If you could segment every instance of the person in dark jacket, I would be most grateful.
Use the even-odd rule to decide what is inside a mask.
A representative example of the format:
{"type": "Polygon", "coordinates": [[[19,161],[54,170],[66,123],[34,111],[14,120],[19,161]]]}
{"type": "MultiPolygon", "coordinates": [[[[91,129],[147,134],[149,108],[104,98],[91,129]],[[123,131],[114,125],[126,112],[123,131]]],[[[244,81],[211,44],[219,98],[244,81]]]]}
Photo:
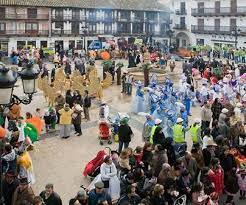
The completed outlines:
{"type": "Polygon", "coordinates": [[[227,173],[227,178],[226,176],[224,182],[225,188],[225,192],[227,195],[226,203],[229,204],[235,204],[232,202],[234,197],[237,193],[239,191],[239,187],[237,178],[236,173],[236,168],[234,168],[227,173]]]}
{"type": "Polygon", "coordinates": [[[81,114],[83,109],[82,108],[79,104],[79,103],[75,101],[73,104],[73,108],[72,111],[73,109],[72,119],[72,123],[74,126],[75,130],[75,134],[77,134],[77,136],[81,136],[82,135],[81,124],[81,114]]]}
{"type": "Polygon", "coordinates": [[[73,106],[73,97],[71,93],[71,90],[67,90],[66,92],[65,99],[66,104],[69,104],[69,107],[72,108],[73,106]]]}
{"type": "Polygon", "coordinates": [[[164,189],[163,185],[157,184],[156,184],[153,191],[153,196],[151,197],[151,201],[150,199],[152,205],[165,205],[166,203],[164,196],[164,189]]]}
{"type": "Polygon", "coordinates": [[[166,138],[165,137],[164,144],[164,149],[166,149],[167,150],[168,162],[169,165],[172,166],[174,165],[176,161],[176,157],[175,150],[173,144],[173,139],[170,137],[166,138]]]}
{"type": "Polygon", "coordinates": [[[152,147],[151,143],[147,142],[146,142],[143,148],[143,152],[142,161],[144,164],[144,168],[147,170],[149,167],[150,162],[152,161],[153,155],[152,151],[152,147]]]}
{"type": "Polygon", "coordinates": [[[71,75],[72,71],[71,70],[71,65],[69,61],[67,61],[65,67],[64,71],[66,75],[71,75]]]}
{"type": "Polygon", "coordinates": [[[220,119],[219,118],[219,116],[223,108],[222,104],[220,103],[218,98],[216,98],[213,103],[211,107],[213,121],[216,120],[220,119]]]}
{"type": "Polygon", "coordinates": [[[89,109],[91,106],[91,96],[90,98],[88,90],[86,90],[84,91],[83,106],[85,119],[88,121],[90,120],[89,109]]]}
{"type": "Polygon", "coordinates": [[[120,123],[119,130],[118,128],[119,144],[118,151],[119,153],[122,151],[123,145],[125,149],[126,148],[128,147],[130,142],[131,142],[131,138],[133,134],[131,127],[127,124],[127,120],[123,119],[120,123]]]}
{"type": "Polygon", "coordinates": [[[82,97],[79,91],[77,90],[76,89],[73,93],[72,100],[72,105],[74,102],[78,102],[81,106],[82,104],[82,97]]]}
{"type": "Polygon", "coordinates": [[[218,121],[216,120],[215,119],[212,123],[211,136],[212,134],[213,139],[217,139],[215,138],[221,134],[220,130],[218,126],[218,121]]]}
{"type": "Polygon", "coordinates": [[[229,173],[233,170],[231,169],[235,169],[237,168],[237,164],[235,158],[232,154],[229,153],[229,148],[226,144],[224,147],[223,145],[223,152],[220,157],[220,159],[221,165],[224,171],[225,175],[226,178],[227,174],[228,173],[229,173]]]}
{"type": "Polygon", "coordinates": [[[5,179],[4,177],[2,186],[3,192],[3,196],[5,204],[6,205],[12,205],[12,201],[13,195],[15,191],[19,184],[19,182],[13,170],[9,170],[5,175],[5,179]]]}
{"type": "Polygon", "coordinates": [[[59,195],[55,192],[54,192],[53,188],[53,184],[48,184],[45,186],[45,190],[40,193],[40,197],[42,198],[44,203],[46,204],[44,205],[62,205],[62,201],[59,195]]]}
{"type": "Polygon", "coordinates": [[[133,205],[137,205],[139,204],[141,200],[140,195],[139,197],[136,193],[136,186],[134,185],[129,185],[127,188],[127,193],[124,195],[122,195],[117,204],[118,205],[123,205],[128,204],[133,205]]]}
{"type": "Polygon", "coordinates": [[[95,189],[91,190],[89,194],[88,203],[88,205],[94,205],[98,204],[98,202],[106,200],[108,203],[108,205],[112,205],[112,200],[110,196],[104,191],[104,186],[103,182],[99,181],[100,182],[95,183],[95,189]]]}
{"type": "Polygon", "coordinates": [[[163,132],[163,131],[162,127],[158,126],[155,130],[153,137],[153,144],[154,146],[158,144],[164,145],[162,144],[164,144],[165,136],[163,132]]]}

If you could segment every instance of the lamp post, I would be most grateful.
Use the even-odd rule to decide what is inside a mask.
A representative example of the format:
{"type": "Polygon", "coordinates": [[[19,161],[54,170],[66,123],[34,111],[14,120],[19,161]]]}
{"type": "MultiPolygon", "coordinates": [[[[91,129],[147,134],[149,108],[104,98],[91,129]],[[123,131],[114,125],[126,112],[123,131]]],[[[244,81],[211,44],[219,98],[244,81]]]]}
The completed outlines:
{"type": "Polygon", "coordinates": [[[3,107],[9,107],[13,105],[14,104],[26,104],[26,105],[31,103],[33,94],[36,92],[37,84],[37,79],[40,72],[38,65],[33,65],[32,63],[28,63],[26,67],[21,70],[23,71],[17,72],[18,71],[13,71],[6,67],[4,64],[0,63],[0,106],[3,107]],[[13,91],[18,78],[19,77],[20,77],[22,81],[23,87],[23,93],[27,95],[23,97],[17,97],[19,96],[13,94],[13,91]]]}
{"type": "MultiPolygon", "coordinates": [[[[4,63],[0,63],[0,107],[2,111],[7,107],[11,107],[14,104],[29,104],[31,103],[33,94],[36,92],[37,83],[36,83],[38,76],[40,72],[38,65],[33,65],[32,63],[28,63],[26,67],[21,70],[20,72],[14,71],[6,67],[4,63]],[[18,77],[20,77],[22,81],[23,87],[23,93],[27,95],[24,97],[17,97],[19,96],[13,94],[14,88],[17,81],[18,77]]],[[[2,160],[0,156],[0,205],[4,205],[4,202],[2,190],[2,182],[3,178],[2,167],[2,160]]],[[[2,156],[4,146],[3,139],[5,136],[0,134],[0,155],[2,156]]]]}
{"type": "Polygon", "coordinates": [[[239,33],[240,35],[241,30],[236,28],[233,30],[232,31],[232,35],[234,35],[235,39],[235,47],[237,50],[238,38],[239,33]]]}

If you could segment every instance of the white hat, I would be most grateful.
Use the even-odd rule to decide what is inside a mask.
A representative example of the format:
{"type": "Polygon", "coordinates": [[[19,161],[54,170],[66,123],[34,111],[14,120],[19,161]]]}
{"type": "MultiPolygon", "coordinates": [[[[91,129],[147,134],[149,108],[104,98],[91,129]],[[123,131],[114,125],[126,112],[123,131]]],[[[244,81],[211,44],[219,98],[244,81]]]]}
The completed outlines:
{"type": "Polygon", "coordinates": [[[201,121],[201,119],[197,118],[193,121],[196,123],[200,123],[201,121]]]}
{"type": "Polygon", "coordinates": [[[158,119],[156,119],[155,122],[156,125],[161,124],[162,120],[158,119]]]}
{"type": "Polygon", "coordinates": [[[207,146],[217,146],[217,145],[212,139],[208,139],[207,144],[207,146]]]}
{"type": "Polygon", "coordinates": [[[179,123],[183,122],[183,119],[182,118],[178,118],[177,121],[177,123],[179,123]]]}
{"type": "Polygon", "coordinates": [[[223,113],[225,114],[229,112],[229,110],[225,108],[223,108],[222,110],[222,114],[223,113]]]}
{"type": "Polygon", "coordinates": [[[236,106],[236,107],[240,107],[238,108],[242,107],[242,104],[241,103],[237,103],[236,106]]]}

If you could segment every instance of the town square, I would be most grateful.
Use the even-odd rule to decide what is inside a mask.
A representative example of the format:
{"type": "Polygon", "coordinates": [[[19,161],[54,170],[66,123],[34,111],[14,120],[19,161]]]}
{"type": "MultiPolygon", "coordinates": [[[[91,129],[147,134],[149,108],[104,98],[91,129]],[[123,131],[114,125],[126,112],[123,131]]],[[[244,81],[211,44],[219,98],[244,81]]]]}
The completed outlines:
{"type": "Polygon", "coordinates": [[[246,204],[246,139],[245,135],[246,105],[246,2],[242,0],[158,0],[154,1],[144,0],[23,0],[0,0],[0,144],[1,156],[0,205],[144,205],[221,205],[246,204]]]}

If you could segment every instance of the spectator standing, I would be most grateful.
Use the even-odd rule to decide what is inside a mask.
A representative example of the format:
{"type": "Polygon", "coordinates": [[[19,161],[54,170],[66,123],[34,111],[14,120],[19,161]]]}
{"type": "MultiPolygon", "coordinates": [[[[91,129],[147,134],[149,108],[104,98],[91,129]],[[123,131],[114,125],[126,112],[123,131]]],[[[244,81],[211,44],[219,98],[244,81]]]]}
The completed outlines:
{"type": "Polygon", "coordinates": [[[83,104],[83,106],[85,118],[88,122],[90,120],[89,109],[91,106],[91,98],[90,98],[88,90],[85,90],[84,93],[83,104]]]}
{"type": "Polygon", "coordinates": [[[45,205],[62,205],[62,201],[59,195],[55,192],[54,193],[54,189],[53,184],[48,184],[45,186],[45,190],[40,193],[40,197],[41,197],[45,205]]]}
{"type": "Polygon", "coordinates": [[[60,129],[60,136],[61,138],[65,138],[66,139],[70,137],[70,132],[72,119],[72,115],[73,111],[70,108],[68,104],[65,104],[63,109],[59,110],[60,118],[60,123],[59,121],[60,129]]]}

